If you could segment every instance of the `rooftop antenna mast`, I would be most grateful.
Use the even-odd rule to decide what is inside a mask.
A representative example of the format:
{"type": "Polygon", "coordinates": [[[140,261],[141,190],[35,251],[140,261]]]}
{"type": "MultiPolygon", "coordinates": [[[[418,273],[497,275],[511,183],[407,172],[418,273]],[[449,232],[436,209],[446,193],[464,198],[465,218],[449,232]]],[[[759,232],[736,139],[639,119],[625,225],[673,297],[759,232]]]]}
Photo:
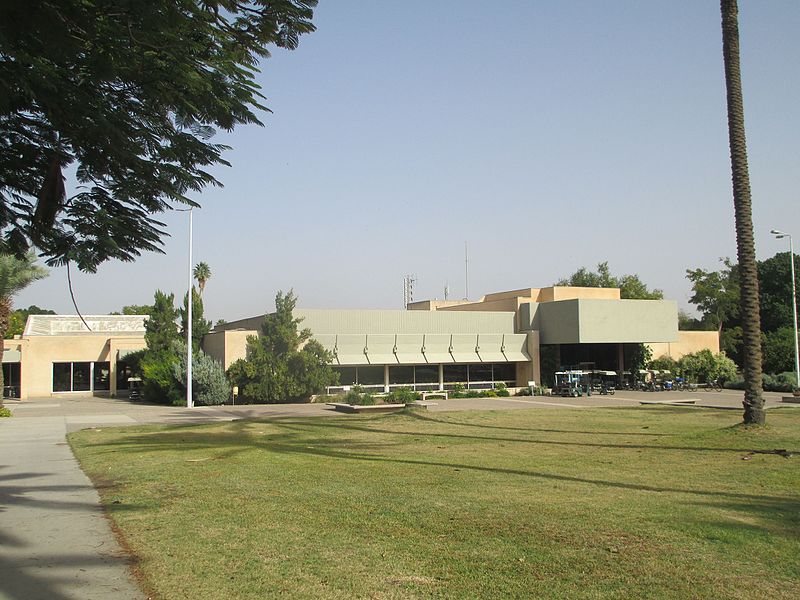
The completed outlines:
{"type": "Polygon", "coordinates": [[[403,289],[404,294],[403,298],[404,308],[408,308],[409,304],[413,302],[413,288],[414,284],[417,280],[415,276],[411,275],[406,275],[403,279],[404,291],[403,289]]]}

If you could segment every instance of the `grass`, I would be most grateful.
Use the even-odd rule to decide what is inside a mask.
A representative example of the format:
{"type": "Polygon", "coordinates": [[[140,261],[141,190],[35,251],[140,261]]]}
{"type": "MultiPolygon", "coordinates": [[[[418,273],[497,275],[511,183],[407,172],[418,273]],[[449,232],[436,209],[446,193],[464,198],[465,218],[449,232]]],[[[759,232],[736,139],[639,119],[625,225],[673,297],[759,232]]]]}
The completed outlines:
{"type": "Polygon", "coordinates": [[[156,598],[599,598],[800,598],[800,457],[758,452],[779,449],[800,452],[800,410],[771,410],[767,429],[747,429],[735,425],[739,413],[665,407],[626,409],[439,413],[411,412],[393,415],[247,421],[196,427],[145,427],[80,431],[69,440],[129,549],[134,553],[142,580],[156,598]]]}

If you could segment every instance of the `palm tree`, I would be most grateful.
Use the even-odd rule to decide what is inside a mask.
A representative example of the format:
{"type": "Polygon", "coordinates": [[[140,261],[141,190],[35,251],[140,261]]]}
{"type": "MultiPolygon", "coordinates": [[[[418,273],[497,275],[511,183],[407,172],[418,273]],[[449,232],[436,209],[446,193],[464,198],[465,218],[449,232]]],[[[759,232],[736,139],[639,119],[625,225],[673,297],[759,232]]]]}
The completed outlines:
{"type": "MultiPolygon", "coordinates": [[[[9,325],[12,309],[12,302],[13,296],[35,281],[46,277],[49,273],[46,269],[35,264],[36,256],[34,252],[29,252],[22,258],[18,258],[12,255],[0,254],[0,333],[4,339],[9,325]]],[[[0,368],[0,390],[4,388],[3,374],[0,368]]],[[[2,363],[4,346],[0,343],[0,363],[2,363]]],[[[0,406],[2,406],[2,393],[0,393],[0,406]]]]}
{"type": "Polygon", "coordinates": [[[199,292],[201,296],[202,295],[206,282],[210,279],[211,275],[211,271],[209,265],[204,262],[200,262],[194,267],[193,274],[194,278],[198,281],[199,292]]]}
{"type": "Polygon", "coordinates": [[[765,415],[762,385],[762,361],[759,304],[759,289],[752,220],[751,198],[747,157],[740,69],[738,15],[737,0],[721,0],[724,69],[727,93],[728,126],[732,173],[733,195],[741,293],[740,302],[740,312],[743,334],[743,354],[745,389],[743,423],[765,425],[765,415]]]}

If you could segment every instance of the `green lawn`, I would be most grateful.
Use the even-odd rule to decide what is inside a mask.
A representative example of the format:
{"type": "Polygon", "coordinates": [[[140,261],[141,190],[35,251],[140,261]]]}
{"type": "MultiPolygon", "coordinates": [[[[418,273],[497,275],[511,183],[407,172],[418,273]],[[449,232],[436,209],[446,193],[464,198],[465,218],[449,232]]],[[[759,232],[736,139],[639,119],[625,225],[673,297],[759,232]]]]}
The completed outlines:
{"type": "Polygon", "coordinates": [[[767,429],[750,431],[736,426],[740,413],[667,407],[624,409],[439,413],[417,412],[392,415],[246,421],[199,427],[145,427],[81,431],[69,440],[131,551],[138,557],[138,570],[149,591],[161,599],[300,598],[796,598],[800,597],[800,410],[770,410],[767,429]],[[775,449],[799,452],[793,458],[753,451],[775,449]]]}

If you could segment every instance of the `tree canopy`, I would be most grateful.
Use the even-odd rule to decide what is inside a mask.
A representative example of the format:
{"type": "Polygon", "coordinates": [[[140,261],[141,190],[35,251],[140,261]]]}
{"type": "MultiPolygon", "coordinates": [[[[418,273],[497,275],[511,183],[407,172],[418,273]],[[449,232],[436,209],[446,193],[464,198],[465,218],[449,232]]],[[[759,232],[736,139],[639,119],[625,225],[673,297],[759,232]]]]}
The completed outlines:
{"type": "MultiPolygon", "coordinates": [[[[792,370],[794,349],[793,336],[792,293],[791,267],[789,252],[782,252],[757,263],[760,315],[763,352],[763,370],[769,374],[792,370]]],[[[742,361],[742,326],[740,312],[740,282],[738,265],[727,258],[722,260],[723,266],[719,271],[696,269],[687,270],[687,278],[692,284],[693,294],[689,300],[700,312],[700,324],[708,329],[717,329],[720,333],[720,347],[739,365],[742,361]]],[[[800,273],[796,273],[796,284],[800,289],[800,273]]],[[[796,264],[800,263],[800,256],[795,255],[796,264]]]]}
{"type": "MultiPolygon", "coordinates": [[[[0,254],[0,335],[0,339],[4,338],[9,325],[12,309],[13,296],[34,282],[49,275],[48,270],[36,264],[36,255],[32,252],[26,252],[21,258],[6,254],[0,254]]],[[[2,406],[3,373],[0,369],[0,406],[2,406]]],[[[0,342],[0,364],[2,361],[4,346],[0,342]]]]}
{"type": "Polygon", "coordinates": [[[53,3],[6,0],[0,4],[0,251],[21,257],[34,244],[51,265],[74,261],[82,270],[93,271],[106,259],[133,260],[143,251],[160,251],[163,226],[155,217],[178,204],[197,206],[187,195],[219,183],[208,170],[216,164],[228,164],[221,155],[227,147],[210,141],[218,128],[229,131],[241,124],[260,123],[254,111],[265,108],[255,78],[260,60],[269,56],[268,45],[294,50],[301,35],[315,30],[311,22],[317,0],[182,0],[178,2],[122,2],[110,0],[63,0],[53,3]],[[77,185],[68,191],[64,174],[67,169],[77,185]]]}
{"type": "Polygon", "coordinates": [[[649,290],[646,284],[642,282],[638,275],[624,275],[620,277],[612,276],[607,261],[598,264],[596,273],[589,270],[583,266],[573,274],[558,281],[555,285],[562,286],[609,288],[619,288],[621,299],[663,299],[663,292],[659,289],[649,290]]]}
{"type": "Polygon", "coordinates": [[[44,309],[36,305],[32,305],[27,308],[16,309],[10,314],[8,326],[5,333],[5,338],[9,339],[17,335],[21,335],[24,331],[28,316],[33,315],[55,315],[56,312],[48,309],[44,309]]]}
{"type": "Polygon", "coordinates": [[[338,376],[329,365],[334,357],[319,342],[311,338],[311,330],[298,328],[302,320],[293,316],[296,298],[291,291],[285,295],[279,291],[276,297],[276,312],[266,315],[262,328],[262,336],[248,336],[246,360],[237,360],[228,368],[228,375],[232,382],[239,386],[242,399],[252,402],[279,402],[307,400],[311,395],[338,381],[338,376]]]}

